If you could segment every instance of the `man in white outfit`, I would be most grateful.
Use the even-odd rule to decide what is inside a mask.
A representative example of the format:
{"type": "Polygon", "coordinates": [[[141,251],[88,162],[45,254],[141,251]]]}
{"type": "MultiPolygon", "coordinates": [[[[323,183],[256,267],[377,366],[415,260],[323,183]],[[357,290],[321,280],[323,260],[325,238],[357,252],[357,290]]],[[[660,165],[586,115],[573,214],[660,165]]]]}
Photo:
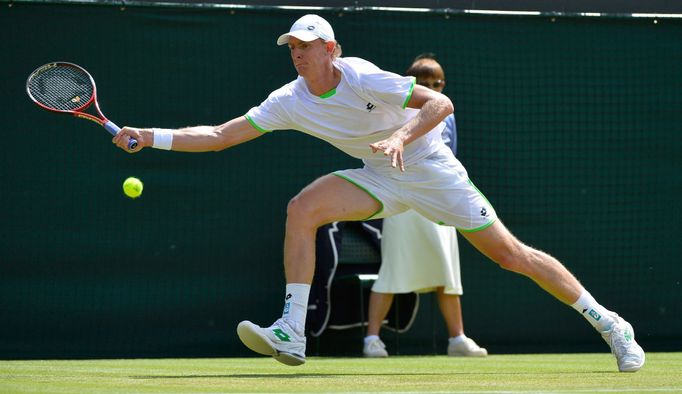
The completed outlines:
{"type": "Polygon", "coordinates": [[[308,296],[314,271],[316,230],[320,225],[336,221],[353,221],[390,216],[411,208],[435,222],[457,227],[467,240],[502,268],[527,276],[552,295],[577,310],[600,332],[611,348],[620,371],[638,371],[645,362],[644,352],[634,339],[634,332],[629,323],[597,303],[570,272],[554,258],[517,240],[498,219],[493,208],[468,178],[467,172],[440,138],[443,119],[454,111],[452,102],[442,94],[415,84],[415,79],[387,72],[360,58],[340,58],[333,30],[327,21],[316,15],[306,15],[296,21],[288,32],[280,36],[276,43],[288,46],[298,78],[273,92],[266,100],[243,115],[216,126],[198,126],[174,129],[124,127],[113,139],[113,143],[126,151],[129,138],[135,138],[139,145],[131,152],[137,152],[146,147],[187,152],[219,151],[260,137],[273,130],[294,129],[324,140],[350,155],[363,160],[364,168],[339,171],[323,176],[304,188],[288,205],[284,249],[286,285],[282,317],[269,327],[261,327],[248,321],[241,322],[237,328],[238,335],[245,345],[255,352],[270,356],[287,365],[299,365],[305,362],[305,345],[304,330],[308,296]]]}

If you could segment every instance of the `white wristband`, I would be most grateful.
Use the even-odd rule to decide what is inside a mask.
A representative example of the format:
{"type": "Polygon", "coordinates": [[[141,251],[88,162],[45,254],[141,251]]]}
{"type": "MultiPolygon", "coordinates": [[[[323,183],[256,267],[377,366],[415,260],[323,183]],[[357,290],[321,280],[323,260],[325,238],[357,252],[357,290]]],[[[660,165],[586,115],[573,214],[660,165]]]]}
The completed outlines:
{"type": "Polygon", "coordinates": [[[158,149],[171,150],[173,138],[173,133],[171,129],[153,129],[153,143],[152,147],[158,149]]]}

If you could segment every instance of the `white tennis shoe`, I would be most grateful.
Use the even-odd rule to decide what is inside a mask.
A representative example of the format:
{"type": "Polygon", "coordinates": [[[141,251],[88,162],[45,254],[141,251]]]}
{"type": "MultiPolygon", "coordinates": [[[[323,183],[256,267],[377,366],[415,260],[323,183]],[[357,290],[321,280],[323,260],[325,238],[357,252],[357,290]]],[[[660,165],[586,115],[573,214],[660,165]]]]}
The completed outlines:
{"type": "Polygon", "coordinates": [[[374,358],[382,358],[388,357],[388,352],[386,351],[386,347],[384,343],[379,338],[375,338],[370,340],[364,344],[363,349],[363,353],[365,357],[374,358]]]}
{"type": "Polygon", "coordinates": [[[489,354],[485,348],[481,348],[473,339],[467,337],[463,340],[456,343],[449,343],[447,350],[448,356],[457,357],[485,357],[489,354]]]}
{"type": "Polygon", "coordinates": [[[613,312],[614,323],[610,329],[600,333],[611,349],[612,354],[616,357],[619,371],[624,372],[636,372],[645,364],[645,354],[641,346],[637,344],[633,328],[630,324],[613,312]]]}
{"type": "Polygon", "coordinates": [[[249,321],[244,321],[240,322],[237,328],[237,332],[240,339],[248,348],[257,353],[268,356],[272,356],[276,360],[286,365],[295,366],[301,365],[305,363],[305,356],[306,338],[297,334],[289,325],[287,322],[280,318],[271,327],[263,328],[249,321]]]}

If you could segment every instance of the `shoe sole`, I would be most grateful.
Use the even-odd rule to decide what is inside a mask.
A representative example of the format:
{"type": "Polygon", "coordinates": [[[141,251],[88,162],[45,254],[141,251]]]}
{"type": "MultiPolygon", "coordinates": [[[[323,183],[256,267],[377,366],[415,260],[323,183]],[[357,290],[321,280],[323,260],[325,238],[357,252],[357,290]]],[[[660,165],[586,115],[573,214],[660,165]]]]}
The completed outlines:
{"type": "Polygon", "coordinates": [[[284,352],[280,352],[274,347],[269,339],[265,335],[261,333],[260,327],[248,321],[243,321],[238,324],[237,331],[239,338],[245,346],[256,353],[272,357],[276,360],[286,365],[293,366],[301,365],[305,363],[305,358],[291,353],[284,352]]]}
{"type": "Polygon", "coordinates": [[[305,358],[292,353],[278,352],[278,355],[272,357],[279,362],[289,366],[297,366],[301,365],[305,363],[305,358]]]}
{"type": "Polygon", "coordinates": [[[363,353],[363,356],[366,358],[386,358],[390,356],[387,354],[379,354],[371,353],[373,354],[363,353]]]}
{"type": "Polygon", "coordinates": [[[479,351],[477,352],[472,351],[468,352],[453,350],[448,349],[447,355],[451,357],[487,357],[488,353],[486,348],[480,348],[479,346],[479,351]]]}

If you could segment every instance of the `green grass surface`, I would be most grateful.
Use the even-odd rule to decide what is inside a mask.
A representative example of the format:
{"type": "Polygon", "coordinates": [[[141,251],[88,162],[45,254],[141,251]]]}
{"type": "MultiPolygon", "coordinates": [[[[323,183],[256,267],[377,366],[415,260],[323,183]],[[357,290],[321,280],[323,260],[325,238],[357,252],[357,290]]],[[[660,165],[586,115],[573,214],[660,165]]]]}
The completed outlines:
{"type": "Polygon", "coordinates": [[[339,358],[309,358],[305,365],[298,367],[286,367],[269,358],[88,360],[60,360],[0,361],[0,393],[243,393],[256,392],[279,393],[285,392],[296,393],[342,392],[349,393],[373,392],[508,393],[682,393],[682,353],[648,353],[646,366],[637,373],[619,373],[611,354],[551,354],[490,356],[483,359],[448,358],[444,356],[410,357],[397,356],[385,359],[339,358]]]}

